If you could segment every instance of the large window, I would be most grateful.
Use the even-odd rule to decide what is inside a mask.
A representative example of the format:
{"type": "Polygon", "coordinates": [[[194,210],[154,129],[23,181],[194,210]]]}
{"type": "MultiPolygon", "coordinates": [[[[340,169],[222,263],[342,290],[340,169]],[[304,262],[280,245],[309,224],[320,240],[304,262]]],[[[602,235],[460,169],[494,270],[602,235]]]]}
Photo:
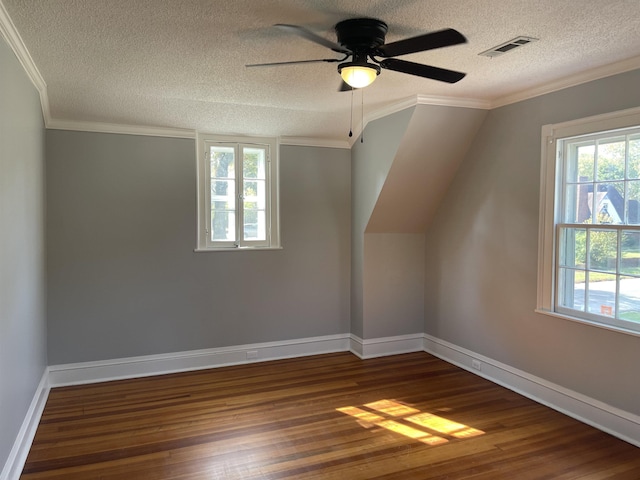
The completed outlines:
{"type": "Polygon", "coordinates": [[[543,169],[543,200],[541,206],[541,252],[539,306],[540,310],[627,331],[640,332],[640,115],[635,110],[562,125],[548,126],[543,131],[544,142],[543,169]]]}
{"type": "Polygon", "coordinates": [[[258,248],[275,248],[279,247],[277,200],[278,200],[277,177],[277,143],[270,139],[246,139],[198,135],[198,200],[199,204],[198,223],[198,250],[258,248]]]}

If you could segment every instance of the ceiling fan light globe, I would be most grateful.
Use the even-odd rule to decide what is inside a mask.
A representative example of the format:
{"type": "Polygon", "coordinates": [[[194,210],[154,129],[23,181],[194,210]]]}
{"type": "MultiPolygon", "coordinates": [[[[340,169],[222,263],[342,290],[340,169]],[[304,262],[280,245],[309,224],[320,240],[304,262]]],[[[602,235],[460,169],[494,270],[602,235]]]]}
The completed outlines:
{"type": "Polygon", "coordinates": [[[363,88],[373,83],[379,73],[379,70],[369,66],[359,65],[352,65],[348,66],[345,66],[340,69],[340,74],[345,83],[354,88],[363,88]]]}

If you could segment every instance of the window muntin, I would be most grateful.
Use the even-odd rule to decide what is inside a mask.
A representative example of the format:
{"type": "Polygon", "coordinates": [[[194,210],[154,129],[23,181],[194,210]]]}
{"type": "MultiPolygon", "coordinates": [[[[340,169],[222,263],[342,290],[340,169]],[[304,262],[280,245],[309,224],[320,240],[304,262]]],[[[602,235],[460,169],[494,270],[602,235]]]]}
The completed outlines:
{"type": "Polygon", "coordinates": [[[274,139],[252,139],[199,135],[198,183],[198,250],[236,249],[249,248],[279,248],[278,214],[277,209],[278,192],[277,179],[277,145],[274,139]]]}
{"type": "MultiPolygon", "coordinates": [[[[539,286],[546,290],[539,293],[539,311],[556,313],[630,331],[640,332],[640,220],[639,216],[640,196],[640,128],[636,127],[564,137],[551,135],[544,143],[555,147],[553,165],[543,166],[543,179],[550,180],[550,172],[555,176],[555,190],[551,193],[543,187],[541,218],[542,237],[541,258],[555,265],[550,270],[541,264],[539,286]],[[546,228],[543,220],[553,217],[554,229],[546,228]],[[548,245],[551,236],[553,240],[553,255],[548,245]]],[[[576,130],[575,125],[567,130],[576,130]]]]}

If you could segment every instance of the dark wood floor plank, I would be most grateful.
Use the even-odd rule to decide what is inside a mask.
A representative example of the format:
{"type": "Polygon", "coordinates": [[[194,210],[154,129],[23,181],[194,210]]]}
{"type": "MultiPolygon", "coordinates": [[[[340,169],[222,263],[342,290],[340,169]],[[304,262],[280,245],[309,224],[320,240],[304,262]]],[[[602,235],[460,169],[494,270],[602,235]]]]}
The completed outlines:
{"type": "Polygon", "coordinates": [[[306,479],[545,479],[640,478],[640,449],[422,352],[362,361],[347,352],[318,356],[55,389],[51,392],[21,478],[27,480],[241,479],[245,480],[306,479]]]}

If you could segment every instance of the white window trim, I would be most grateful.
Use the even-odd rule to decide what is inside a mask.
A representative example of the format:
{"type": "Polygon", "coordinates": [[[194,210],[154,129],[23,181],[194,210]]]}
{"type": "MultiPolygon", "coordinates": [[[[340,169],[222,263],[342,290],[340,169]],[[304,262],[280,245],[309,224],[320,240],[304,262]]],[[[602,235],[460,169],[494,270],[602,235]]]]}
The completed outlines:
{"type": "Polygon", "coordinates": [[[280,239],[279,196],[279,139],[268,137],[228,136],[197,132],[196,136],[197,186],[197,240],[195,252],[207,252],[261,250],[268,250],[281,249],[280,239]],[[266,244],[241,246],[233,245],[226,245],[216,246],[207,241],[207,235],[209,220],[207,216],[209,209],[207,205],[209,191],[207,183],[206,146],[212,143],[224,143],[244,145],[267,145],[269,149],[269,167],[267,176],[270,188],[268,202],[269,217],[268,236],[266,244]]]}
{"type": "Polygon", "coordinates": [[[536,312],[601,328],[636,336],[640,336],[640,332],[611,324],[601,323],[597,321],[564,314],[556,311],[555,298],[554,271],[557,242],[556,236],[555,219],[559,218],[558,206],[555,200],[561,193],[562,186],[558,179],[556,170],[557,166],[558,140],[570,137],[593,134],[600,132],[627,128],[640,125],[640,107],[554,124],[542,126],[539,227],[537,301],[536,312]]]}

